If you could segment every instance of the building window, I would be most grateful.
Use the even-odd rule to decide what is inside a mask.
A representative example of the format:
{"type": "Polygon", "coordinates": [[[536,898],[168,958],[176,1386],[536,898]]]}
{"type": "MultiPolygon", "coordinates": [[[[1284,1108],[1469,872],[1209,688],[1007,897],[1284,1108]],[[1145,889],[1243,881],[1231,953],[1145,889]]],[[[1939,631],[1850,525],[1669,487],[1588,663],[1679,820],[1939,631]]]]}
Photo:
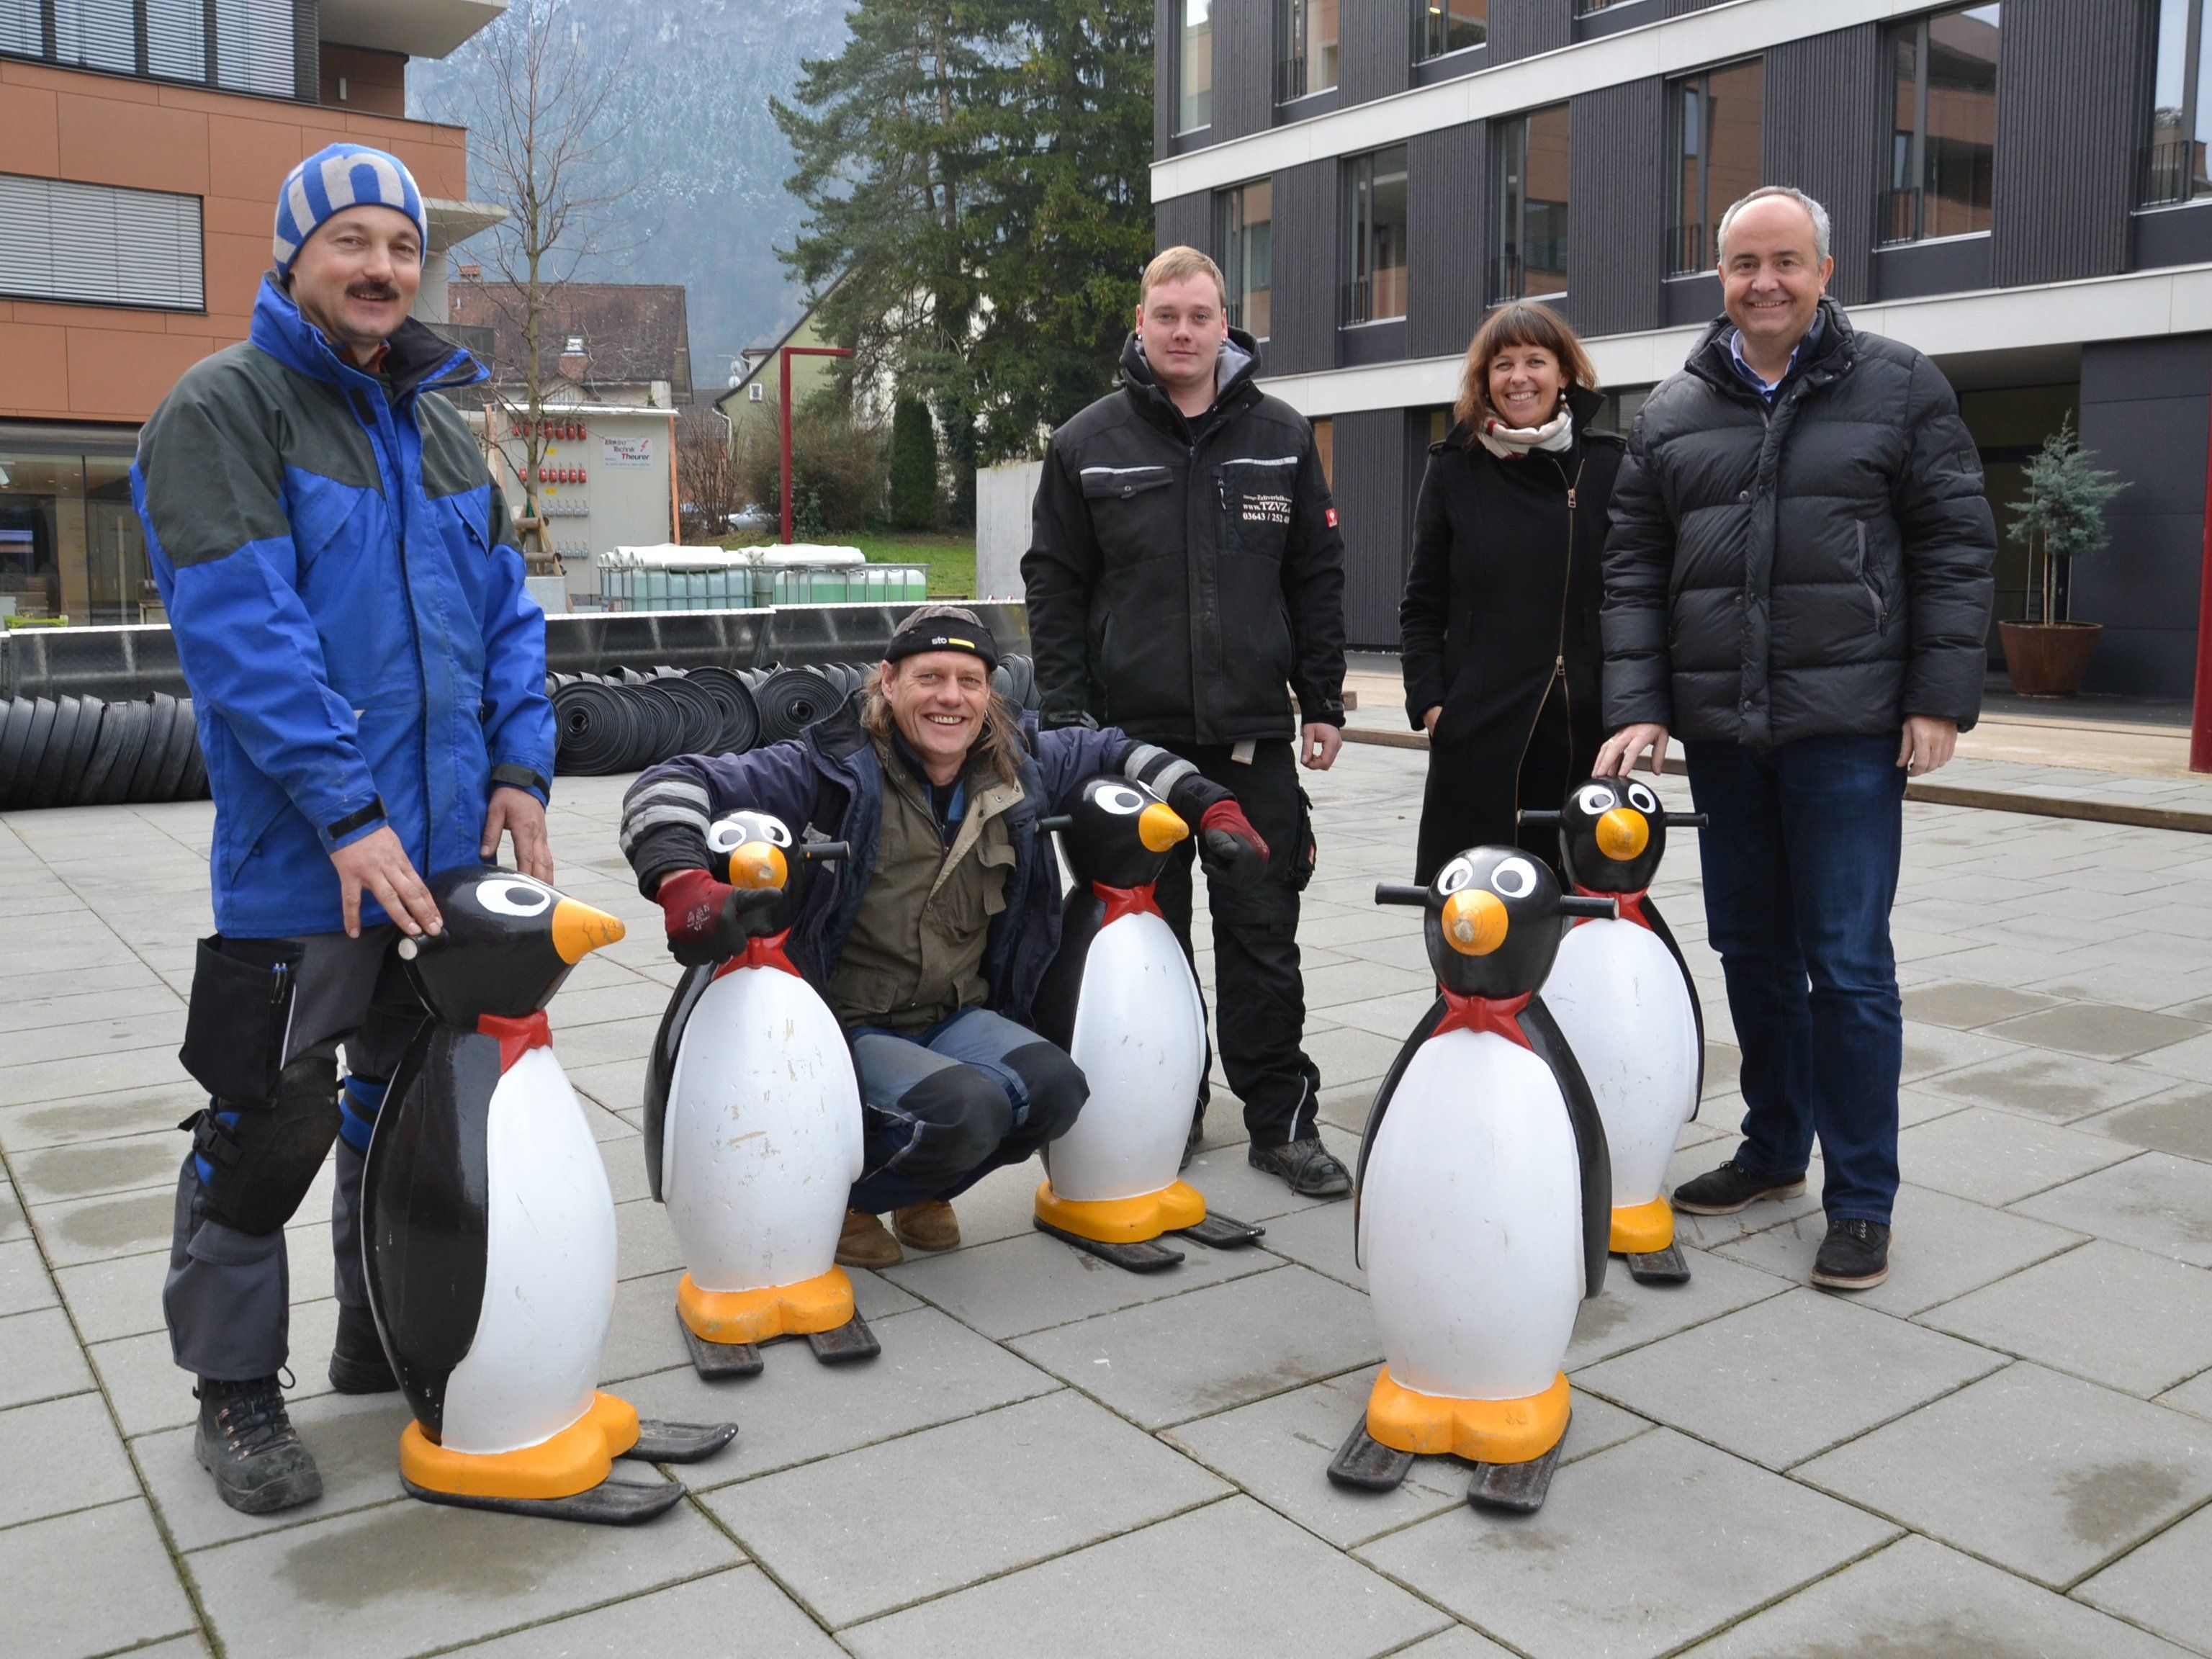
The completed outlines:
{"type": "Polygon", "coordinates": [[[1337,87],[1339,76],[1339,0],[1278,0],[1281,26],[1282,56],[1279,67],[1278,101],[1286,102],[1337,87]]]}
{"type": "Polygon", "coordinates": [[[1414,0],[1417,26],[1417,57],[1425,59],[1483,46],[1486,43],[1488,0],[1414,0]]]}
{"type": "Polygon", "coordinates": [[[1349,187],[1351,270],[1345,317],[1348,325],[1404,318],[1407,314],[1407,180],[1406,148],[1400,146],[1351,160],[1346,166],[1349,187]]]}
{"type": "Polygon", "coordinates": [[[1210,14],[1211,0],[1182,0],[1180,31],[1179,79],[1180,113],[1178,132],[1187,132],[1211,126],[1212,79],[1212,41],[1210,14]]]}
{"type": "Polygon", "coordinates": [[[2160,0],[2150,139],[2143,200],[2148,204],[2176,204],[2212,194],[2212,179],[2208,179],[2206,159],[2208,128],[2212,126],[2212,89],[2203,79],[2209,66],[2203,48],[2204,0],[2160,0]]]}
{"type": "Polygon", "coordinates": [[[1623,6],[1639,3],[1639,0],[1576,0],[1575,10],[1577,15],[1586,15],[1616,9],[1623,6]]]}
{"type": "Polygon", "coordinates": [[[141,527],[131,506],[129,479],[131,455],[127,440],[102,453],[88,453],[88,443],[57,439],[52,445],[13,440],[0,453],[0,614],[68,620],[81,624],[136,623],[166,619],[149,568],[141,527]]]}
{"type": "Polygon", "coordinates": [[[198,197],[0,173],[0,222],[9,228],[0,239],[0,293],[17,298],[198,312],[204,309],[202,204],[198,197]]]}
{"type": "Polygon", "coordinates": [[[1763,61],[1754,59],[1677,80],[1669,88],[1674,118],[1673,228],[1669,240],[1669,270],[1677,274],[1710,270],[1717,264],[1717,228],[1728,207],[1761,183],[1763,134],[1763,61]]]}
{"type": "Polygon", "coordinates": [[[1498,157],[1499,214],[1497,246],[1490,289],[1493,301],[1563,294],[1567,286],[1570,132],[1568,106],[1560,105],[1499,122],[1493,130],[1493,146],[1498,157]]]}
{"type": "Polygon", "coordinates": [[[1217,246],[1220,249],[1225,281],[1228,321],[1261,339],[1269,337],[1271,319],[1272,182],[1264,179],[1218,193],[1216,198],[1217,246]]]}
{"type": "Polygon", "coordinates": [[[1923,17],[1899,26],[1892,35],[1894,91],[1889,204],[1884,240],[1899,242],[1989,231],[1992,190],[2000,6],[1988,3],[1923,17]]]}
{"type": "Polygon", "coordinates": [[[72,67],[149,78],[186,82],[268,97],[301,98],[296,40],[298,0],[0,0],[0,52],[72,67]]]}

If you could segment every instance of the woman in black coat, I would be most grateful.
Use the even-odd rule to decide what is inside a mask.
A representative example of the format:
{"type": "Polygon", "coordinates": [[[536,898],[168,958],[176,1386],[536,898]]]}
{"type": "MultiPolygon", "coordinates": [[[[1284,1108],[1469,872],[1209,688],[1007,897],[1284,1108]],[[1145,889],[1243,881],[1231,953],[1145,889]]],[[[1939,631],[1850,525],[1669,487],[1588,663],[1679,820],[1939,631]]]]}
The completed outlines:
{"type": "Polygon", "coordinates": [[[1431,752],[1415,878],[1425,883],[1455,854],[1474,844],[1518,844],[1558,870],[1556,831],[1516,832],[1518,810],[1558,810],[1570,786],[1589,774],[1601,743],[1600,605],[1608,502],[1626,447],[1617,434],[1588,428],[1600,402],[1590,363],[1570,326],[1548,306],[1517,302],[1492,312],[1470,345],[1453,429],[1432,447],[1416,511],[1412,562],[1401,608],[1401,664],[1413,726],[1430,732],[1431,752]]]}

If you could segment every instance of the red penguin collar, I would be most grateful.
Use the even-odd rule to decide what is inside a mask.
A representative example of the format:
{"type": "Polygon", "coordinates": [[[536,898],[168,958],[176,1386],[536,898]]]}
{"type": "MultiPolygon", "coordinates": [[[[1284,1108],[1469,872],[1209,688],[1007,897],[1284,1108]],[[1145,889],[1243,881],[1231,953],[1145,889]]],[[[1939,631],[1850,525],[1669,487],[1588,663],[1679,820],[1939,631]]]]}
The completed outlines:
{"type": "Polygon", "coordinates": [[[1436,1036],[1455,1030],[1495,1033],[1533,1053],[1533,1046],[1521,1028],[1518,1017],[1531,1001],[1533,993],[1510,999],[1487,999],[1477,996],[1464,996],[1438,987],[1448,1010],[1433,1033],[1436,1036]]]}
{"type": "Polygon", "coordinates": [[[785,948],[791,930],[787,928],[773,934],[749,938],[744,951],[730,958],[717,968],[712,978],[717,979],[738,969],[747,968],[768,968],[790,974],[795,977],[804,977],[787,956],[785,948]]]}
{"type": "Polygon", "coordinates": [[[1643,902],[1648,896],[1649,889],[1623,893],[1605,893],[1576,884],[1573,892],[1581,896],[1613,899],[1617,902],[1620,918],[1629,921],[1650,931],[1656,931],[1643,909],[1643,902]]]}
{"type": "Polygon", "coordinates": [[[1102,928],[1125,916],[1139,914],[1163,915],[1156,901],[1153,886],[1150,884],[1132,888],[1117,888],[1094,881],[1091,884],[1093,892],[1105,903],[1104,915],[1100,924],[1102,928]]]}
{"type": "Polygon", "coordinates": [[[544,1010],[518,1019],[486,1014],[479,1017],[478,1033],[498,1040],[501,1073],[507,1072],[529,1049],[551,1047],[550,1024],[544,1010]]]}

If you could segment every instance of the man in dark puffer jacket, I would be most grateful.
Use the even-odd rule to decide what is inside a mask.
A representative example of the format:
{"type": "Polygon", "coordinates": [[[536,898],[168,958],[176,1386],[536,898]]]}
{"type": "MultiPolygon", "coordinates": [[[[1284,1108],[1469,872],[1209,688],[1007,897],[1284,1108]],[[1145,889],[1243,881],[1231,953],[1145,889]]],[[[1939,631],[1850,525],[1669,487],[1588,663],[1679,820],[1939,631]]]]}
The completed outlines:
{"type": "Polygon", "coordinates": [[[1722,957],[1742,1060],[1745,1140],[1730,1162],[1680,1187],[1673,1201],[1691,1213],[1726,1213],[1801,1192],[1815,1133],[1823,1147],[1827,1231],[1812,1278],[1830,1289],[1867,1289],[1885,1279],[1897,1163],[1901,1012],[1887,922],[1899,872],[1904,782],[1942,766],[1979,711],[1996,541],[1975,447],[1942,374],[1911,347],[1855,331],[1825,290],[1832,268],[1826,210],[1797,191],[1767,186],[1729,210],[1719,236],[1726,313],[1644,406],[1613,496],[1603,616],[1606,720],[1616,732],[1599,757],[1600,772],[1623,771],[1648,748],[1656,771],[1671,732],[1683,738],[1695,802],[1711,819],[1701,844],[1710,940],[1722,957]]]}

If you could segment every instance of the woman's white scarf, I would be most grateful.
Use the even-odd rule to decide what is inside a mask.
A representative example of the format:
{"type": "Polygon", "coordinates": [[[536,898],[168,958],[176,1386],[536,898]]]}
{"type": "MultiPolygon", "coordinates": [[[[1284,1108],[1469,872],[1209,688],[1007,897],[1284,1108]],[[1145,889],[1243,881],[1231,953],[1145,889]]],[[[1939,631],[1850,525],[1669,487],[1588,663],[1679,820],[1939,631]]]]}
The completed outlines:
{"type": "Polygon", "coordinates": [[[1478,434],[1480,441],[1492,453],[1504,459],[1522,456],[1533,450],[1559,452],[1568,449],[1573,441],[1571,415],[1564,404],[1551,420],[1541,425],[1528,428],[1511,428],[1494,417],[1486,418],[1478,434]]]}

